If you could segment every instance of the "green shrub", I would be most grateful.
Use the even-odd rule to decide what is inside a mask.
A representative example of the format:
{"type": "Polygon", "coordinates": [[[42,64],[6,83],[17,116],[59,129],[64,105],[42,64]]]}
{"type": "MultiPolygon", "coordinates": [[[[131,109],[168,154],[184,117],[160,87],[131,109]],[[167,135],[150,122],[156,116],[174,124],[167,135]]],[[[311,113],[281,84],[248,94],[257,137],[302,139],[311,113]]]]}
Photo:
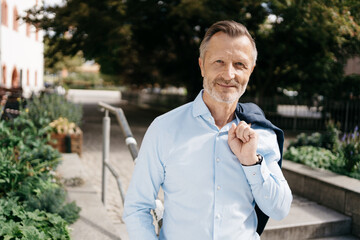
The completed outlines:
{"type": "Polygon", "coordinates": [[[0,198],[4,196],[18,187],[20,183],[24,181],[24,179],[30,175],[31,171],[27,169],[24,169],[24,166],[19,166],[14,159],[14,153],[6,148],[1,148],[0,151],[0,198]]]}
{"type": "Polygon", "coordinates": [[[360,179],[360,138],[357,126],[352,133],[344,134],[343,138],[339,142],[338,135],[339,137],[339,132],[333,124],[329,124],[327,132],[320,137],[317,133],[307,136],[304,134],[300,134],[295,141],[284,154],[284,158],[297,162],[305,164],[312,167],[329,169],[334,172],[349,176],[355,178],[360,179]]]}
{"type": "Polygon", "coordinates": [[[16,199],[0,199],[0,239],[30,239],[45,240],[52,239],[65,240],[70,239],[68,224],[58,215],[39,210],[31,211],[26,211],[23,206],[19,205],[16,199]]]}
{"type": "Polygon", "coordinates": [[[79,216],[80,209],[74,202],[70,203],[66,203],[66,192],[56,181],[51,173],[60,162],[61,156],[59,152],[48,145],[51,128],[50,126],[37,126],[31,119],[26,111],[22,111],[18,117],[9,121],[0,121],[0,197],[1,203],[5,206],[0,206],[0,239],[69,239],[67,227],[67,223],[74,223],[79,216]],[[9,214],[4,210],[9,206],[13,207],[15,210],[9,214]],[[15,214],[13,218],[11,214],[15,214]],[[39,222],[35,219],[40,219],[39,222]]]}
{"type": "Polygon", "coordinates": [[[27,104],[28,117],[32,120],[37,127],[42,127],[46,126],[51,122],[61,117],[66,118],[71,122],[73,122],[79,126],[81,125],[82,113],[82,106],[71,102],[66,99],[64,95],[50,94],[45,94],[39,97],[34,96],[27,104]]]}
{"type": "Polygon", "coordinates": [[[344,135],[341,141],[341,150],[344,155],[346,163],[345,166],[345,170],[349,172],[356,172],[357,169],[360,164],[360,138],[358,130],[358,126],[357,128],[356,126],[353,132],[348,134],[344,134],[344,135]]]}
{"type": "Polygon", "coordinates": [[[52,178],[44,174],[39,176],[29,178],[26,182],[22,184],[18,190],[11,195],[11,197],[17,197],[19,201],[23,203],[27,211],[42,210],[51,213],[56,213],[58,214],[69,223],[73,223],[78,219],[79,215],[80,209],[74,202],[70,203],[66,203],[66,191],[52,178]]]}
{"type": "Polygon", "coordinates": [[[326,131],[322,134],[318,132],[313,133],[309,136],[304,133],[299,134],[296,139],[296,140],[290,143],[289,147],[310,146],[325,148],[333,152],[337,152],[339,149],[340,144],[339,140],[339,136],[340,132],[338,129],[338,126],[335,125],[333,121],[329,121],[326,125],[326,131]]]}
{"type": "Polygon", "coordinates": [[[284,157],[285,159],[304,164],[314,168],[316,168],[331,169],[333,163],[339,163],[339,157],[332,153],[330,150],[323,148],[311,146],[301,146],[299,147],[290,147],[289,150],[285,152],[284,157]]]}

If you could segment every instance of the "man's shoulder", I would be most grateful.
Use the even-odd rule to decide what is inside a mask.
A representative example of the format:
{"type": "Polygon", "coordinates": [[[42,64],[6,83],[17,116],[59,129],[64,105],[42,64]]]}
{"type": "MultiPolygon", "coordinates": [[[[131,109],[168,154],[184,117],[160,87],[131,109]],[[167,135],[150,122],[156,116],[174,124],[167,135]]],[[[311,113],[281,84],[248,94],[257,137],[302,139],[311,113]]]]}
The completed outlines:
{"type": "Polygon", "coordinates": [[[157,117],[154,121],[155,122],[159,124],[171,124],[178,121],[181,121],[189,115],[187,114],[191,114],[192,104],[194,102],[190,102],[176,108],[169,111],[157,117]]]}

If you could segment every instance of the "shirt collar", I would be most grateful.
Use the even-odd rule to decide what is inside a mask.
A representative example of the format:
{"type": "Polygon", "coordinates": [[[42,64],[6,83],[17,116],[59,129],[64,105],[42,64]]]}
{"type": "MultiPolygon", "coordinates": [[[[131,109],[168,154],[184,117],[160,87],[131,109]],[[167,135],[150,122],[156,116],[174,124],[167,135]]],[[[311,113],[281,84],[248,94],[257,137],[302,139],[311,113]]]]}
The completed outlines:
{"type": "Polygon", "coordinates": [[[211,114],[208,108],[204,102],[203,99],[203,94],[204,90],[201,90],[200,92],[195,99],[193,103],[193,116],[196,117],[207,114],[211,114]]]}
{"type": "MultiPolygon", "coordinates": [[[[201,90],[200,92],[195,99],[193,103],[193,116],[196,117],[203,115],[206,115],[211,114],[203,99],[203,94],[204,90],[201,90]]],[[[238,117],[236,113],[235,115],[235,123],[237,124],[241,121],[238,117]]]]}

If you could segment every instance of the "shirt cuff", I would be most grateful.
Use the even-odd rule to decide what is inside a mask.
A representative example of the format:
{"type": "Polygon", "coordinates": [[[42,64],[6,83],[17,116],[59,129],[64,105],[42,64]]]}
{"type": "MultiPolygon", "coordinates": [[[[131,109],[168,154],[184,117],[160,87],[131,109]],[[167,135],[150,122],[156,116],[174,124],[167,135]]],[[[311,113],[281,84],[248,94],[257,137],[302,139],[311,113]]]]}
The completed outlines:
{"type": "Polygon", "coordinates": [[[243,169],[245,173],[247,179],[250,185],[262,184],[270,175],[270,172],[266,164],[265,157],[261,163],[262,164],[259,164],[251,166],[243,166],[243,169]]]}

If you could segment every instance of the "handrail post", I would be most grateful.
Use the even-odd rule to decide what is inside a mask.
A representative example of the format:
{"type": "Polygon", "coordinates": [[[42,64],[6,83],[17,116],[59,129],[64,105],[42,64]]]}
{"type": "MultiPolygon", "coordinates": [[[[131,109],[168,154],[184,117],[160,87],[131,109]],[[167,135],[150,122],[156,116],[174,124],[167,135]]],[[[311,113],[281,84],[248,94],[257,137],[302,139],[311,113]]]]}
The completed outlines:
{"type": "Polygon", "coordinates": [[[102,171],[102,192],[101,199],[104,205],[106,205],[106,181],[107,173],[106,164],[107,164],[109,160],[110,142],[110,121],[109,112],[106,108],[105,111],[105,115],[103,119],[103,142],[102,171]]]}

